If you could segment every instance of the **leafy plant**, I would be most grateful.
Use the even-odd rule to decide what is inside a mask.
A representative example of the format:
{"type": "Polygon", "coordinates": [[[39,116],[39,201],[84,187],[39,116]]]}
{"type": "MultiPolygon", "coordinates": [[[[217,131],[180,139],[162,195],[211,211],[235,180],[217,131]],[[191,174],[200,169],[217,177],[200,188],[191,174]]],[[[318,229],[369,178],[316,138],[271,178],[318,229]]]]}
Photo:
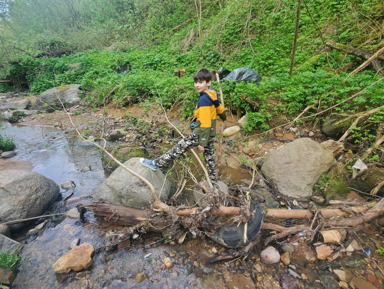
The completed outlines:
{"type": "Polygon", "coordinates": [[[21,258],[18,255],[5,253],[4,252],[0,252],[0,266],[7,268],[14,269],[16,269],[20,263],[21,258]]]}
{"type": "Polygon", "coordinates": [[[11,138],[7,136],[0,135],[0,150],[7,151],[13,151],[15,148],[15,144],[11,138]]]}
{"type": "Polygon", "coordinates": [[[384,248],[380,246],[378,246],[377,249],[378,254],[384,257],[384,248]]]}

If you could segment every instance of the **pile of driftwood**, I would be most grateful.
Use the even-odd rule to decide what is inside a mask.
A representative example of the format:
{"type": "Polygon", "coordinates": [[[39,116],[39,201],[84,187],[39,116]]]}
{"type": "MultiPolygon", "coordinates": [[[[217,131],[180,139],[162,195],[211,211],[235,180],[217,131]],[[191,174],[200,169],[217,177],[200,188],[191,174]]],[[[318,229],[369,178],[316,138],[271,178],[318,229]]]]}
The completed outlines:
{"type": "MultiPolygon", "coordinates": [[[[384,215],[384,198],[377,202],[370,202],[362,203],[338,201],[331,201],[328,207],[320,208],[292,210],[288,209],[265,209],[262,229],[272,233],[265,240],[265,245],[274,240],[282,239],[294,234],[301,232],[305,232],[307,236],[311,235],[313,240],[316,234],[321,231],[323,238],[328,240],[340,238],[340,228],[344,229],[353,228],[356,232],[362,224],[384,215]],[[303,224],[287,227],[276,224],[277,219],[304,219],[303,224]],[[323,233],[329,231],[334,233],[323,233]]],[[[114,205],[107,203],[96,202],[89,204],[77,206],[81,211],[92,210],[95,216],[105,225],[116,225],[133,228],[121,239],[124,240],[139,229],[144,229],[147,231],[174,233],[173,239],[177,239],[179,243],[182,243],[189,228],[185,223],[191,224],[190,218],[200,220],[199,215],[209,216],[214,215],[233,217],[242,213],[240,207],[219,206],[218,208],[207,210],[207,207],[198,207],[186,209],[178,209],[170,207],[166,205],[166,214],[160,208],[161,213],[157,213],[153,210],[147,209],[137,209],[114,205]]],[[[199,224],[195,222],[193,228],[197,228],[199,224]]]]}

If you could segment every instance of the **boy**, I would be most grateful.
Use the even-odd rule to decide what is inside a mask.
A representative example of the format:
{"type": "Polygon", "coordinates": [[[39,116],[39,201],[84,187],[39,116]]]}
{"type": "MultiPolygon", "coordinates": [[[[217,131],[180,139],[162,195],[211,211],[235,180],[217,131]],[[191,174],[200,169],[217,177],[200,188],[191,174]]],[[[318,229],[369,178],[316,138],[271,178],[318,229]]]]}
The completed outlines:
{"type": "Polygon", "coordinates": [[[217,114],[224,122],[226,119],[226,115],[223,107],[219,102],[217,92],[210,88],[212,80],[212,73],[207,69],[201,69],[194,74],[194,87],[200,94],[194,114],[194,119],[190,127],[193,132],[181,140],[166,153],[155,160],[144,159],[140,159],[141,163],[145,166],[153,170],[159,168],[170,167],[175,159],[187,151],[197,146],[198,150],[203,152],[205,161],[208,168],[209,176],[214,187],[218,187],[217,166],[214,154],[214,136],[216,136],[216,120],[217,114]]]}

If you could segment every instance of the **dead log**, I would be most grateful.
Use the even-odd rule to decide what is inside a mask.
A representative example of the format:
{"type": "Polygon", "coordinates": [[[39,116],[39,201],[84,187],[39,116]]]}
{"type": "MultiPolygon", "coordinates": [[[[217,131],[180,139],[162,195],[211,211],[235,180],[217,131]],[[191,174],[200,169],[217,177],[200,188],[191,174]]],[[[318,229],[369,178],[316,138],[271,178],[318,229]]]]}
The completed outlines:
{"type": "MultiPolygon", "coordinates": [[[[384,47],[383,47],[376,52],[368,59],[362,64],[348,75],[346,78],[346,79],[354,75],[358,72],[363,69],[367,66],[375,61],[384,51],[384,47]]],[[[384,75],[382,69],[384,68],[380,67],[382,68],[378,71],[377,72],[383,75],[384,75]]],[[[376,70],[377,70],[375,66],[374,66],[376,70]]]]}
{"type": "MultiPolygon", "coordinates": [[[[332,48],[357,56],[366,60],[370,59],[373,55],[372,53],[366,50],[355,48],[351,46],[346,45],[332,41],[327,41],[326,45],[332,48]]],[[[379,60],[379,59],[384,60],[384,56],[380,54],[377,58],[373,59],[372,64],[374,68],[379,74],[384,75],[383,67],[382,66],[379,60]]]]}
{"type": "MultiPolygon", "coordinates": [[[[154,214],[152,210],[137,209],[114,205],[107,203],[98,202],[94,203],[78,206],[79,211],[83,213],[85,209],[91,209],[96,217],[109,225],[128,226],[134,228],[142,227],[147,230],[160,233],[179,238],[184,232],[180,225],[181,224],[186,227],[182,220],[188,220],[188,217],[202,213],[202,211],[207,214],[225,216],[232,216],[241,214],[241,208],[220,206],[219,208],[195,208],[175,210],[170,210],[170,214],[154,214]],[[183,217],[179,223],[174,221],[181,217],[183,217]]],[[[333,219],[323,226],[324,228],[345,227],[355,227],[371,220],[384,214],[384,199],[383,199],[370,208],[371,203],[364,206],[349,207],[342,209],[336,208],[326,208],[318,210],[316,215],[320,212],[324,219],[331,218],[333,219]],[[351,213],[359,215],[351,218],[346,218],[351,213]]],[[[306,232],[310,235],[315,234],[317,230],[312,230],[312,225],[304,224],[291,227],[285,227],[278,225],[264,222],[261,229],[277,231],[278,233],[265,239],[265,245],[274,240],[280,239],[301,232],[306,232]]],[[[304,218],[309,219],[313,218],[312,211],[306,210],[268,209],[265,214],[265,218],[304,218]]]]}
{"type": "Polygon", "coordinates": [[[362,224],[370,221],[384,214],[384,199],[381,199],[374,207],[370,209],[365,213],[360,216],[357,216],[353,218],[344,219],[340,220],[329,221],[326,225],[326,227],[355,227],[362,224]]]}
{"type": "Polygon", "coordinates": [[[103,222],[112,223],[115,225],[128,226],[134,226],[139,224],[145,221],[150,221],[150,215],[152,211],[148,210],[138,209],[121,206],[113,205],[108,203],[97,202],[89,204],[81,205],[77,206],[77,207],[81,213],[85,209],[91,209],[96,217],[100,218],[103,222]]]}
{"type": "MultiPolygon", "coordinates": [[[[132,226],[145,221],[151,222],[153,220],[150,216],[153,211],[149,210],[130,208],[127,207],[114,205],[109,203],[96,202],[91,204],[81,205],[78,206],[79,210],[83,208],[87,209],[88,208],[94,212],[95,216],[100,218],[105,221],[126,226],[132,226]]],[[[204,210],[209,212],[209,214],[217,216],[233,216],[241,214],[241,207],[229,207],[220,205],[219,208],[206,208],[200,207],[185,209],[170,210],[169,214],[182,217],[183,216],[191,216],[199,214],[204,210]]],[[[309,210],[270,209],[265,212],[265,218],[290,219],[309,219],[313,218],[313,213],[309,210]]],[[[372,208],[370,203],[365,206],[358,206],[354,207],[350,206],[344,209],[334,208],[325,208],[318,210],[324,218],[345,217],[351,214],[361,214],[373,209],[377,204],[372,208]]]]}

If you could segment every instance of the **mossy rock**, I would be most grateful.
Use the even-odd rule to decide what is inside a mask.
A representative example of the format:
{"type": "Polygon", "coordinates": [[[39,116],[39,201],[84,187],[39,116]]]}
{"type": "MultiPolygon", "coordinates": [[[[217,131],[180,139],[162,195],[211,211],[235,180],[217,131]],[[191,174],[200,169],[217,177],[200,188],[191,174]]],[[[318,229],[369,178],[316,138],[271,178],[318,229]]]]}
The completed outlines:
{"type": "MultiPolygon", "coordinates": [[[[148,158],[149,154],[145,148],[134,144],[125,144],[123,145],[117,146],[113,148],[108,149],[114,157],[123,163],[128,160],[134,157],[141,157],[148,158]]],[[[105,154],[103,154],[102,160],[103,166],[106,171],[110,173],[116,169],[119,165],[109,157],[105,154]]]]}
{"type": "Polygon", "coordinates": [[[68,88],[69,90],[71,86],[69,85],[65,85],[61,86],[55,88],[61,92],[64,92],[68,90],[68,88]]]}
{"type": "Polygon", "coordinates": [[[322,132],[327,136],[334,138],[338,138],[342,136],[345,132],[349,128],[353,121],[353,119],[348,120],[346,121],[342,121],[345,117],[336,114],[332,114],[323,121],[321,128],[322,132]]]}
{"type": "Polygon", "coordinates": [[[326,190],[324,190],[324,194],[327,201],[332,200],[344,200],[349,192],[350,192],[347,181],[344,178],[340,177],[333,180],[330,180],[328,185],[327,186],[326,190]]]}
{"type": "Polygon", "coordinates": [[[314,187],[315,192],[324,196],[327,201],[332,200],[343,200],[350,191],[346,172],[342,163],[339,163],[334,167],[327,173],[322,175],[318,182],[314,187]]]}
{"type": "Polygon", "coordinates": [[[25,112],[21,111],[15,111],[11,114],[13,115],[7,120],[11,123],[16,123],[20,121],[24,116],[26,116],[25,112]]]}
{"type": "MultiPolygon", "coordinates": [[[[371,166],[373,167],[368,167],[368,169],[364,171],[354,179],[350,181],[350,187],[357,189],[363,192],[370,193],[371,190],[375,188],[378,184],[384,180],[384,168],[380,168],[375,166],[371,166]]],[[[384,196],[384,185],[379,191],[377,194],[381,196],[384,196]]]]}

